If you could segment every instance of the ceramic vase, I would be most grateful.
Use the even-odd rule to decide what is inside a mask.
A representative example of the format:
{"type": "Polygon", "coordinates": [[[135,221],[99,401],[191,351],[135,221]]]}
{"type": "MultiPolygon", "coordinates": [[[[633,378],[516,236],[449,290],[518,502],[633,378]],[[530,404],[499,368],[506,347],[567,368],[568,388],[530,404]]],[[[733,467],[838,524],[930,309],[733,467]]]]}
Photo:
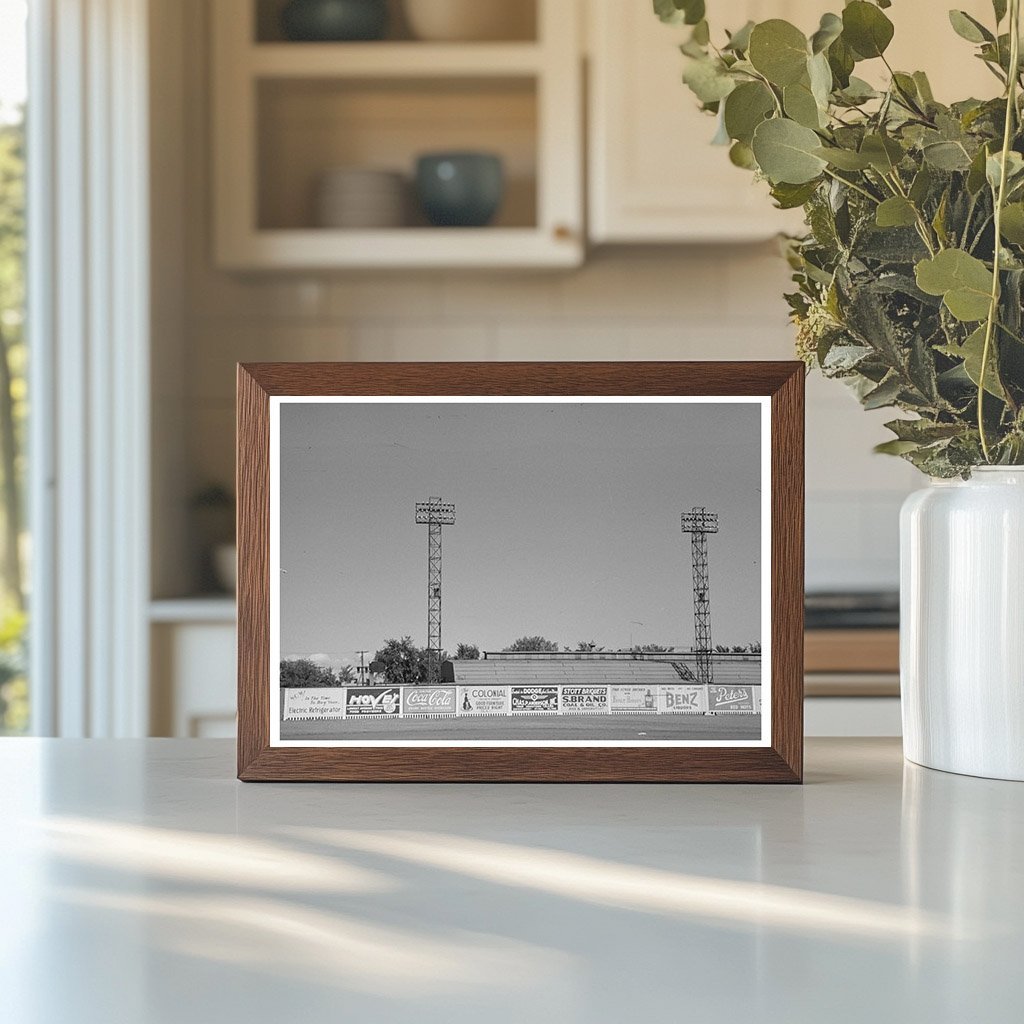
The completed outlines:
{"type": "Polygon", "coordinates": [[[937,481],[907,498],[901,514],[901,601],[900,654],[904,750],[906,758],[923,766],[963,774],[1024,781],[1024,467],[983,467],[975,469],[970,480],[937,481]]]}

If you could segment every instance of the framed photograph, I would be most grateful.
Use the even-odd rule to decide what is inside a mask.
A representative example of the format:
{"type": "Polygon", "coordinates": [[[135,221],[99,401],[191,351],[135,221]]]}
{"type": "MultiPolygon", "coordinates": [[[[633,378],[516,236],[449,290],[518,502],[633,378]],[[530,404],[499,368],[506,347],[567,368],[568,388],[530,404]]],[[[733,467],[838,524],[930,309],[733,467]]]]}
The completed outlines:
{"type": "Polygon", "coordinates": [[[410,363],[250,364],[238,367],[238,773],[241,780],[379,781],[800,782],[802,775],[803,515],[803,365],[797,362],[635,363],[410,363]]]}

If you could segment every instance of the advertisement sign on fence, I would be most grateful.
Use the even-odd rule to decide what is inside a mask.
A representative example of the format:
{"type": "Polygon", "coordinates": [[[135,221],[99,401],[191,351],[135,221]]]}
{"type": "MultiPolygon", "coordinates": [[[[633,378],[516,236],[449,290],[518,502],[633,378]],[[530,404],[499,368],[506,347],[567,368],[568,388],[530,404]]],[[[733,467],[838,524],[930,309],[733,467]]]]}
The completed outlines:
{"type": "Polygon", "coordinates": [[[509,686],[459,686],[458,691],[458,713],[464,715],[487,714],[485,715],[506,714],[510,711],[510,699],[509,686]]]}
{"type": "Polygon", "coordinates": [[[597,685],[588,685],[584,686],[562,686],[560,710],[567,713],[580,713],[584,712],[601,713],[607,713],[609,707],[607,686],[597,685]]]}
{"type": "Polygon", "coordinates": [[[454,686],[448,687],[403,687],[403,715],[454,715],[456,711],[456,691],[454,686]]]}
{"type": "Polygon", "coordinates": [[[349,687],[346,691],[346,717],[379,716],[398,716],[401,705],[401,690],[397,687],[349,687]]]}
{"type": "Polygon", "coordinates": [[[511,686],[511,711],[516,712],[558,712],[558,687],[554,685],[511,686]]]}
{"type": "Polygon", "coordinates": [[[345,705],[344,692],[343,688],[284,688],[284,719],[340,719],[344,717],[345,705]]]}
{"type": "Polygon", "coordinates": [[[656,687],[632,685],[614,685],[609,688],[609,706],[611,711],[628,712],[646,711],[657,712],[656,687]]]}
{"type": "Polygon", "coordinates": [[[755,711],[754,694],[754,688],[750,686],[737,686],[713,685],[708,688],[709,710],[714,711],[734,711],[751,712],[755,711]]]}
{"type": "Polygon", "coordinates": [[[662,713],[701,713],[707,710],[704,687],[693,685],[662,685],[659,687],[658,710],[662,713]]]}

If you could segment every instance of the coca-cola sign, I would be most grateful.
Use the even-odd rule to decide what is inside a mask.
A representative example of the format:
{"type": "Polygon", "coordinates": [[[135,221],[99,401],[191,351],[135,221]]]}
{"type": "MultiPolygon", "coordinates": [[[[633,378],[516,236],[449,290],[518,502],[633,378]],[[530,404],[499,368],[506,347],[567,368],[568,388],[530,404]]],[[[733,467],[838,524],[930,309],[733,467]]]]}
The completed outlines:
{"type": "Polygon", "coordinates": [[[452,687],[404,687],[403,692],[403,715],[452,715],[456,713],[456,688],[452,687]]]}

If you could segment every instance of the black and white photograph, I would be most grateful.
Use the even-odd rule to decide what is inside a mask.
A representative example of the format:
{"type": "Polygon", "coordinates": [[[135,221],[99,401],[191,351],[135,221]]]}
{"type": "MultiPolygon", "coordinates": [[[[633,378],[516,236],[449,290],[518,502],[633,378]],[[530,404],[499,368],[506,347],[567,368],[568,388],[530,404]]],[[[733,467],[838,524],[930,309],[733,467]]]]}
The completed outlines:
{"type": "Polygon", "coordinates": [[[768,483],[769,402],[760,398],[307,398],[273,397],[270,412],[271,744],[279,746],[765,746],[770,736],[768,483]]]}

